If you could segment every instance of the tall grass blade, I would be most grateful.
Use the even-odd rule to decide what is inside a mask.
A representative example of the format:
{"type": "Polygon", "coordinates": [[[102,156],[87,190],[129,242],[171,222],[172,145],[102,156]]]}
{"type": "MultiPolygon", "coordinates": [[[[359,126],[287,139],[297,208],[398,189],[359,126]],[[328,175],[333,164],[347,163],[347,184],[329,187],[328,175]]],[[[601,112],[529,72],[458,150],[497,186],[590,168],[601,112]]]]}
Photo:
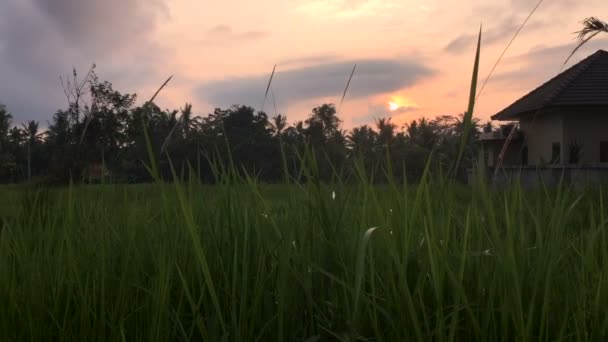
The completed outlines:
{"type": "Polygon", "coordinates": [[[365,263],[366,251],[370,240],[372,235],[379,227],[373,227],[366,230],[362,238],[357,251],[357,259],[355,279],[354,309],[353,313],[352,324],[357,324],[358,316],[360,309],[361,294],[365,272],[365,263]]]}
{"type": "Polygon", "coordinates": [[[269,93],[271,89],[272,82],[276,69],[276,63],[273,68],[272,72],[269,79],[265,93],[263,102],[261,106],[260,111],[263,111],[264,109],[265,103],[267,99],[269,93]]]}
{"type": "Polygon", "coordinates": [[[337,114],[340,114],[341,108],[345,98],[350,85],[352,79],[354,75],[357,65],[358,64],[355,64],[348,79],[347,83],[344,90],[340,100],[339,105],[337,110],[337,114]]]}
{"type": "Polygon", "coordinates": [[[494,72],[502,60],[508,50],[525,26],[544,1],[545,0],[539,0],[536,5],[528,15],[519,27],[511,39],[508,43],[495,63],[492,68],[488,75],[484,81],[477,95],[477,100],[478,100],[494,72]]]}
{"type": "Polygon", "coordinates": [[[469,141],[469,136],[472,129],[473,123],[472,121],[475,104],[476,93],[479,70],[482,30],[481,27],[479,32],[472,77],[470,87],[468,107],[463,119],[463,135],[461,138],[460,145],[456,161],[453,170],[455,175],[459,169],[461,160],[464,154],[465,148],[469,141]]]}

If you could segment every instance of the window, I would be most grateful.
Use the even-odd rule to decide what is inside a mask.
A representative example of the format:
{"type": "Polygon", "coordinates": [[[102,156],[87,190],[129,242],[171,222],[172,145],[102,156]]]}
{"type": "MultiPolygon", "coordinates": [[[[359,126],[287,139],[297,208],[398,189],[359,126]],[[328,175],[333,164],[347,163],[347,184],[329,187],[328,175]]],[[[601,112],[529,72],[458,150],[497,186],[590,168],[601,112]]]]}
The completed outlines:
{"type": "Polygon", "coordinates": [[[487,152],[487,165],[491,167],[492,166],[494,166],[494,162],[493,158],[494,156],[493,149],[489,148],[487,152]]]}
{"type": "Polygon", "coordinates": [[[569,145],[569,163],[572,164],[577,164],[580,162],[582,155],[583,144],[577,141],[572,141],[569,145]]]}
{"type": "Polygon", "coordinates": [[[524,146],[521,153],[521,161],[523,166],[527,166],[528,164],[528,147],[526,146],[524,146]]]}
{"type": "Polygon", "coordinates": [[[552,152],[551,163],[554,164],[559,164],[560,162],[561,151],[561,147],[559,142],[554,142],[552,145],[552,152]]]}
{"type": "Polygon", "coordinates": [[[608,141],[604,141],[600,142],[600,162],[603,163],[608,163],[608,141]]]}

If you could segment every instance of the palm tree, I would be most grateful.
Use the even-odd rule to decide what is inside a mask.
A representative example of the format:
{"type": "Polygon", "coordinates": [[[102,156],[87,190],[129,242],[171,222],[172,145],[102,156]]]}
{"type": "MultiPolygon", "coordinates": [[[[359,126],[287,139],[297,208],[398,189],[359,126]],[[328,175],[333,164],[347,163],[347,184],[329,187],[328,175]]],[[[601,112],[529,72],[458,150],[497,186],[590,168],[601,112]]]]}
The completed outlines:
{"type": "Polygon", "coordinates": [[[177,122],[182,126],[183,135],[184,139],[188,140],[190,138],[192,130],[195,130],[200,124],[200,117],[193,116],[192,105],[191,103],[186,103],[181,111],[181,115],[180,117],[181,123],[177,122]]]}
{"type": "Polygon", "coordinates": [[[427,150],[433,150],[435,146],[439,139],[436,131],[435,126],[432,122],[427,119],[423,117],[417,120],[414,120],[409,124],[405,126],[408,140],[408,142],[418,147],[423,148],[427,150]]]}
{"type": "Polygon", "coordinates": [[[19,146],[25,142],[26,140],[27,142],[27,137],[23,130],[16,126],[11,128],[8,132],[7,137],[8,138],[7,142],[12,145],[15,146],[19,146]]]}
{"type": "Polygon", "coordinates": [[[283,115],[279,114],[273,117],[272,118],[272,126],[277,136],[281,136],[283,131],[287,126],[287,118],[283,115]]]}
{"type": "Polygon", "coordinates": [[[568,62],[573,55],[584,45],[596,36],[601,33],[608,33],[608,23],[601,20],[595,17],[588,17],[583,22],[583,29],[577,32],[578,36],[578,44],[568,57],[564,63],[564,66],[568,62]]]}
{"type": "Polygon", "coordinates": [[[28,123],[26,124],[22,124],[22,127],[25,134],[27,138],[28,143],[32,145],[34,145],[41,142],[43,137],[44,137],[44,132],[40,133],[38,133],[39,129],[39,124],[37,121],[31,120],[26,122],[28,123]]]}
{"type": "Polygon", "coordinates": [[[3,145],[7,143],[9,130],[11,125],[12,116],[10,112],[7,111],[5,106],[0,103],[0,151],[7,149],[3,145]]]}
{"type": "Polygon", "coordinates": [[[178,127],[180,122],[177,116],[178,111],[176,110],[171,111],[165,110],[167,111],[161,111],[157,116],[152,118],[157,120],[155,124],[158,131],[155,133],[160,134],[159,137],[164,135],[166,137],[163,142],[161,146],[161,154],[165,151],[167,147],[173,136],[174,132],[178,127]]]}
{"type": "Polygon", "coordinates": [[[380,118],[375,121],[378,132],[378,141],[382,147],[389,147],[394,138],[396,126],[395,124],[391,122],[391,117],[387,118],[380,118]]]}
{"type": "Polygon", "coordinates": [[[347,147],[351,148],[351,153],[356,156],[361,155],[366,158],[371,152],[372,147],[376,139],[377,134],[371,128],[366,125],[362,126],[353,128],[351,132],[347,136],[347,147]]]}
{"type": "Polygon", "coordinates": [[[31,181],[31,149],[40,142],[41,142],[43,137],[44,133],[38,133],[39,127],[39,123],[33,120],[29,120],[27,124],[22,124],[23,132],[27,139],[27,159],[28,181],[31,181]]]}

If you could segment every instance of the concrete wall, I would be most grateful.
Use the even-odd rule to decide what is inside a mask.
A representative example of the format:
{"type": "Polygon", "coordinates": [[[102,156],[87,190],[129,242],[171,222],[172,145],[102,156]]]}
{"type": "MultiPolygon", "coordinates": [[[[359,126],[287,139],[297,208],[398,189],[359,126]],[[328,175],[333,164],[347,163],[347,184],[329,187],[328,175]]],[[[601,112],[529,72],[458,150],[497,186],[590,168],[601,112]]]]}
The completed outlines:
{"type": "MultiPolygon", "coordinates": [[[[608,167],[566,167],[557,165],[537,168],[533,167],[524,167],[520,168],[514,167],[500,169],[495,180],[493,178],[493,168],[484,169],[485,177],[483,180],[489,182],[497,187],[508,187],[518,182],[524,188],[534,188],[540,186],[556,186],[561,183],[574,186],[576,188],[582,188],[608,184],[608,167]]],[[[476,170],[468,169],[468,183],[471,185],[480,180],[476,170]]]]}
{"type": "Polygon", "coordinates": [[[524,135],[528,146],[528,165],[540,165],[551,162],[552,152],[552,144],[556,142],[560,144],[560,162],[567,160],[567,145],[564,144],[564,118],[563,113],[555,111],[546,111],[539,113],[534,117],[531,117],[520,120],[520,128],[524,135]]]}
{"type": "MultiPolygon", "coordinates": [[[[600,163],[600,141],[608,141],[608,111],[599,109],[588,108],[580,110],[567,112],[563,112],[564,134],[564,142],[567,158],[570,143],[575,142],[582,144],[582,153],[580,163],[584,165],[596,165],[600,163]]],[[[568,158],[563,161],[569,163],[568,158]]],[[[608,163],[603,164],[608,166],[608,163]]]]}

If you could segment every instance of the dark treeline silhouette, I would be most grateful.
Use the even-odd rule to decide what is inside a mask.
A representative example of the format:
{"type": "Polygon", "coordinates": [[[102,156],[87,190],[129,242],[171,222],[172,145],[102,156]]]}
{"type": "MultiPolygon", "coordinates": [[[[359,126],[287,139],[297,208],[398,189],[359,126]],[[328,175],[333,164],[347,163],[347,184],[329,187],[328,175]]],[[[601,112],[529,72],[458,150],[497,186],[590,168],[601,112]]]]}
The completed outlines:
{"type": "MultiPolygon", "coordinates": [[[[262,182],[284,182],[286,177],[298,181],[312,175],[305,171],[314,170],[312,176],[326,181],[338,176],[345,181],[361,170],[381,183],[389,168],[398,181],[415,182],[421,175],[429,159],[432,172],[446,172],[456,159],[464,128],[462,116],[439,116],[432,120],[421,117],[400,128],[388,118],[377,118],[373,126],[363,125],[349,131],[343,130],[334,105],[324,104],[313,109],[307,119],[290,125],[284,115],[269,116],[248,106],[236,106],[226,109],[216,109],[205,117],[195,115],[192,105],[186,104],[178,110],[161,110],[154,102],[136,106],[136,94],[121,94],[108,82],[100,81],[92,69],[81,82],[74,71],[71,81],[62,82],[68,101],[68,108],[57,110],[43,133],[35,120],[15,125],[7,108],[0,104],[0,183],[15,183],[28,181],[58,184],[95,181],[130,183],[151,181],[149,146],[152,150],[160,178],[167,180],[173,179],[171,164],[179,177],[197,177],[206,182],[216,182],[224,167],[255,177],[262,182]]],[[[459,174],[462,178],[464,169],[471,166],[475,148],[474,139],[481,131],[476,120],[459,174]]]]}

